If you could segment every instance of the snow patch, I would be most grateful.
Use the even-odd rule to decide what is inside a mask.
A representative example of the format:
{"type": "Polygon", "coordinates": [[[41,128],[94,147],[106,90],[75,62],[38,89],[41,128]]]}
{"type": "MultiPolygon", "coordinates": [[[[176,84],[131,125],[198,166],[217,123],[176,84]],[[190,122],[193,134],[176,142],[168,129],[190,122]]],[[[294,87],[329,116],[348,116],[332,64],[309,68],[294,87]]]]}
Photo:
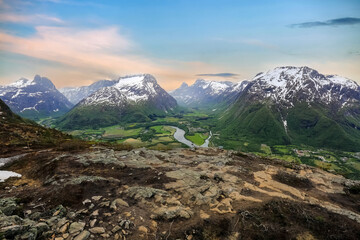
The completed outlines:
{"type": "Polygon", "coordinates": [[[25,78],[22,78],[17,81],[13,83],[8,85],[9,86],[17,88],[23,88],[30,85],[34,85],[35,83],[34,84],[33,80],[29,80],[25,78]]]}
{"type": "Polygon", "coordinates": [[[15,172],[9,171],[0,170],[0,182],[4,182],[7,179],[11,177],[21,177],[22,175],[15,172]]]}

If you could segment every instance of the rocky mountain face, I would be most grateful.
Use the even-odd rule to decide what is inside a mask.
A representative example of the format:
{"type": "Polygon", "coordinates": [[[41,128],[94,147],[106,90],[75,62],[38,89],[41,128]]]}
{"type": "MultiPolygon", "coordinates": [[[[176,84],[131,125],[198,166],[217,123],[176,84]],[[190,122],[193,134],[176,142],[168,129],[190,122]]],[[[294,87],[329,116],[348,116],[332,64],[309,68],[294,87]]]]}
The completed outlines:
{"type": "Polygon", "coordinates": [[[17,156],[17,160],[7,164],[2,168],[22,175],[19,177],[13,177],[0,184],[0,236],[4,239],[137,239],[230,239],[328,239],[358,239],[360,232],[359,190],[360,182],[352,180],[311,167],[251,156],[241,153],[216,149],[178,149],[164,152],[144,149],[130,150],[115,150],[97,147],[79,151],[58,151],[51,149],[44,151],[33,151],[17,156]]]}
{"type": "Polygon", "coordinates": [[[246,87],[248,81],[244,81],[237,83],[226,81],[219,82],[217,81],[207,81],[202,79],[198,79],[193,85],[189,86],[184,82],[178,89],[169,92],[177,101],[179,105],[190,107],[195,107],[204,108],[213,107],[221,103],[229,104],[233,102],[238,94],[246,87]]]}
{"type": "Polygon", "coordinates": [[[59,90],[69,101],[75,105],[88,96],[102,88],[111,86],[115,84],[117,80],[100,80],[88,86],[76,87],[68,87],[60,89],[59,90]]]}
{"type": "Polygon", "coordinates": [[[23,78],[7,86],[0,86],[0,98],[15,112],[25,117],[34,119],[36,118],[48,116],[58,116],[63,114],[69,110],[73,105],[73,104],[69,102],[65,96],[59,92],[51,81],[47,78],[36,75],[33,80],[30,80],[23,78]]]}
{"type": "Polygon", "coordinates": [[[358,151],[360,147],[360,88],[357,83],[349,79],[338,76],[320,74],[316,70],[306,67],[279,67],[267,72],[258,74],[248,85],[233,105],[228,108],[223,117],[220,118],[220,128],[224,128],[223,133],[235,136],[244,136],[260,142],[274,144],[306,144],[321,147],[328,147],[358,151]]]}
{"type": "Polygon", "coordinates": [[[153,115],[164,115],[175,110],[177,106],[176,100],[172,97],[163,89],[160,86],[152,75],[146,74],[118,78],[111,87],[102,88],[92,94],[81,101],[67,114],[59,121],[59,126],[66,128],[72,128],[82,126],[94,127],[95,126],[105,126],[122,122],[136,122],[147,121],[153,115]]]}

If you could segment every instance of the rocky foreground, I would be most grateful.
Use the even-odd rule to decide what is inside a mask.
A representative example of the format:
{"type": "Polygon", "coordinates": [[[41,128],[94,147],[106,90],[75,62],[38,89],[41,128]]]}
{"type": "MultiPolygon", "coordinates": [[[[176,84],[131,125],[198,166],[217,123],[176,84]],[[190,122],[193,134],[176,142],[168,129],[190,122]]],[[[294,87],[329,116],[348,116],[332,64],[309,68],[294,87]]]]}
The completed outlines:
{"type": "Polygon", "coordinates": [[[122,151],[96,147],[77,152],[67,152],[56,150],[30,151],[1,168],[21,174],[22,178],[11,178],[0,184],[0,239],[72,239],[76,240],[95,239],[343,239],[360,239],[360,183],[315,168],[266,159],[235,152],[216,149],[180,149],[164,152],[141,149],[122,151]]]}

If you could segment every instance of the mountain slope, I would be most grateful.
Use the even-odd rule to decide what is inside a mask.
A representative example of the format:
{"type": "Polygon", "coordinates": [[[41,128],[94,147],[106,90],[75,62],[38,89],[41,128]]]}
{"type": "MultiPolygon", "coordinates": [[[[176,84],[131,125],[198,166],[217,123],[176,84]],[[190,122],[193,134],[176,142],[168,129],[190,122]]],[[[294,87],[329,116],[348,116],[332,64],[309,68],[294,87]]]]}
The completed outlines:
{"type": "Polygon", "coordinates": [[[69,110],[74,105],[69,102],[65,96],[59,92],[51,81],[47,78],[36,75],[33,80],[30,80],[23,78],[12,84],[5,86],[0,86],[0,98],[15,112],[21,115],[21,116],[33,119],[46,116],[60,116],[69,110]]]}
{"type": "Polygon", "coordinates": [[[58,121],[58,127],[65,129],[77,129],[90,127],[93,128],[112,125],[127,122],[140,122],[149,121],[152,116],[163,116],[169,112],[174,111],[177,106],[176,100],[172,97],[163,89],[159,86],[155,78],[148,74],[119,78],[113,86],[102,88],[81,101],[68,113],[58,121]]]}
{"type": "Polygon", "coordinates": [[[225,137],[251,140],[260,143],[266,143],[271,145],[280,144],[303,144],[318,147],[324,147],[354,151],[360,151],[360,87],[356,82],[337,76],[320,74],[316,70],[306,67],[280,67],[258,75],[252,80],[233,105],[228,108],[224,115],[220,119],[219,129],[225,137]]]}
{"type": "Polygon", "coordinates": [[[227,81],[220,82],[216,81],[207,81],[202,79],[198,79],[193,85],[189,86],[184,82],[178,89],[168,92],[177,100],[179,105],[188,107],[207,108],[211,108],[223,103],[229,104],[236,99],[237,94],[239,94],[244,88],[248,82],[246,81],[235,83],[227,81]]]}
{"type": "Polygon", "coordinates": [[[24,146],[31,147],[48,147],[55,146],[59,141],[63,141],[64,139],[70,137],[56,130],[43,127],[30,120],[24,119],[17,115],[13,113],[7,105],[0,99],[0,153],[9,152],[13,151],[13,148],[24,146]]]}
{"type": "Polygon", "coordinates": [[[98,90],[102,88],[111,86],[115,84],[117,80],[100,80],[88,86],[76,87],[68,87],[60,89],[59,90],[69,101],[75,105],[81,101],[83,99],[87,97],[98,90]]]}

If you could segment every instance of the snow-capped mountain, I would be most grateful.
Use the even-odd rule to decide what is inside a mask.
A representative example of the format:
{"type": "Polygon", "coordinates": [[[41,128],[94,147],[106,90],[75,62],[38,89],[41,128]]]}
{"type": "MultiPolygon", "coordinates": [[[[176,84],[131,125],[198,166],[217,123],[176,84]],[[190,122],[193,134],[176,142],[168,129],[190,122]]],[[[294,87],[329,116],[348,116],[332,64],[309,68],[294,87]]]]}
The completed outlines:
{"type": "Polygon", "coordinates": [[[88,86],[74,87],[67,87],[59,89],[59,90],[71,103],[76,104],[93,93],[102,88],[111,86],[115,84],[117,80],[100,80],[88,86]]]}
{"type": "Polygon", "coordinates": [[[112,125],[131,121],[136,122],[149,120],[149,117],[163,115],[174,111],[177,106],[177,101],[163,89],[161,87],[153,76],[149,74],[138,75],[122,77],[114,81],[114,85],[102,88],[92,94],[81,101],[67,114],[60,120],[59,125],[63,128],[74,128],[78,126],[99,125],[100,126],[112,125]]]}
{"type": "Polygon", "coordinates": [[[281,144],[302,144],[320,147],[327,147],[352,151],[360,151],[360,87],[355,81],[335,75],[326,75],[308,67],[279,67],[264,73],[257,74],[254,78],[238,96],[237,100],[219,117],[219,130],[225,136],[236,138],[249,139],[253,141],[272,145],[281,144]]]}
{"type": "Polygon", "coordinates": [[[192,107],[210,107],[225,101],[230,98],[237,95],[241,91],[242,91],[248,82],[244,81],[238,83],[234,83],[229,81],[207,81],[202,79],[198,79],[193,85],[189,86],[184,82],[178,89],[168,92],[178,101],[179,105],[187,106],[192,107]]]}
{"type": "Polygon", "coordinates": [[[325,75],[321,74],[315,70],[308,67],[279,67],[272,70],[256,75],[253,80],[249,85],[247,93],[255,99],[271,100],[275,103],[289,106],[293,106],[295,102],[306,102],[311,103],[313,102],[327,104],[340,104],[341,106],[345,106],[360,101],[360,87],[356,82],[346,78],[335,75],[325,75]]]}
{"type": "Polygon", "coordinates": [[[78,106],[97,105],[103,105],[103,104],[116,106],[123,105],[123,103],[133,104],[137,104],[149,101],[153,102],[156,106],[158,108],[165,111],[170,110],[177,105],[176,100],[172,97],[163,89],[160,86],[152,75],[149,74],[139,75],[132,76],[122,77],[117,80],[114,80],[114,86],[102,88],[81,101],[78,106]]]}
{"type": "Polygon", "coordinates": [[[6,86],[0,86],[0,98],[15,112],[25,117],[34,118],[42,116],[48,116],[59,115],[65,113],[73,106],[64,95],[59,92],[51,81],[47,78],[36,75],[33,80],[22,78],[15,82],[6,86]]]}

